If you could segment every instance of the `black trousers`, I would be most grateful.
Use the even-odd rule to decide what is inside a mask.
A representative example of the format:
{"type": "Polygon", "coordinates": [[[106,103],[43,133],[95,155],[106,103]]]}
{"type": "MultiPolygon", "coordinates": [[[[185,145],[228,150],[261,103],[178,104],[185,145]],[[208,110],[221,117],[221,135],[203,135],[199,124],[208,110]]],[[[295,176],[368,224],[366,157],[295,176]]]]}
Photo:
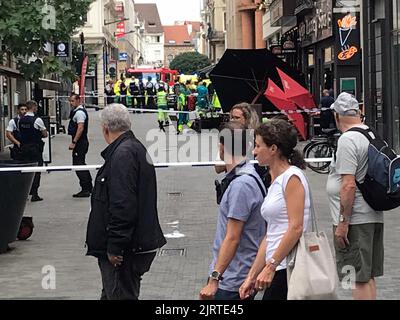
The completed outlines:
{"type": "Polygon", "coordinates": [[[287,284],[287,274],[286,269],[284,269],[276,272],[270,287],[265,290],[262,300],[287,300],[288,285],[287,284]]]}
{"type": "MultiPolygon", "coordinates": [[[[18,156],[18,160],[26,161],[31,162],[36,162],[38,166],[43,166],[43,158],[42,154],[43,150],[42,146],[37,144],[27,144],[21,146],[20,152],[18,156]]],[[[38,191],[40,184],[41,177],[41,173],[36,173],[35,172],[34,177],[30,191],[29,195],[38,195],[38,191]]]]}
{"type": "MultiPolygon", "coordinates": [[[[80,139],[76,145],[72,153],[73,166],[74,165],[86,165],[85,160],[86,155],[88,151],[89,145],[89,143],[87,139],[80,139]]],[[[83,191],[89,191],[91,192],[93,187],[92,183],[92,179],[91,175],[89,171],[76,171],[76,174],[79,180],[80,185],[83,191]]]]}
{"type": "Polygon", "coordinates": [[[156,109],[155,100],[153,96],[149,96],[147,102],[147,108],[150,109],[156,109]]]}
{"type": "Polygon", "coordinates": [[[103,290],[102,288],[101,300],[138,300],[140,292],[140,282],[144,273],[148,272],[156,254],[154,251],[154,253],[140,254],[135,254],[131,253],[124,255],[124,260],[121,266],[115,267],[110,263],[108,259],[102,258],[97,259],[102,278],[103,290]]]}

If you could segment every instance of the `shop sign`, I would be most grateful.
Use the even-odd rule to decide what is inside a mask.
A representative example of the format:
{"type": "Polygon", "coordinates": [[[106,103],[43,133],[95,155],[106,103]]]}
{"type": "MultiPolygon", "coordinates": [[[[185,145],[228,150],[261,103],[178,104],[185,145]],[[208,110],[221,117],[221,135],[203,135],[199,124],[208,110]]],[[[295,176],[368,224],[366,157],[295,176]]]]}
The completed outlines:
{"type": "Polygon", "coordinates": [[[301,41],[303,46],[307,46],[316,42],[318,42],[332,36],[332,0],[322,0],[315,3],[315,9],[312,15],[306,16],[303,22],[299,26],[299,32],[301,41]]]}
{"type": "Polygon", "coordinates": [[[69,43],[67,42],[56,42],[58,43],[54,43],[54,52],[56,57],[68,57],[69,55],[69,43]]]}
{"type": "Polygon", "coordinates": [[[335,7],[338,8],[354,8],[359,9],[360,7],[360,0],[336,0],[335,3],[335,7]]]}
{"type": "Polygon", "coordinates": [[[336,45],[335,43],[336,51],[336,63],[340,65],[356,65],[360,63],[360,31],[359,14],[353,14],[349,13],[344,15],[335,15],[336,26],[335,30],[336,38],[335,36],[336,45]]]}
{"type": "Polygon", "coordinates": [[[282,54],[293,54],[297,52],[296,48],[296,44],[293,38],[293,36],[288,35],[283,37],[282,38],[282,54]]]}

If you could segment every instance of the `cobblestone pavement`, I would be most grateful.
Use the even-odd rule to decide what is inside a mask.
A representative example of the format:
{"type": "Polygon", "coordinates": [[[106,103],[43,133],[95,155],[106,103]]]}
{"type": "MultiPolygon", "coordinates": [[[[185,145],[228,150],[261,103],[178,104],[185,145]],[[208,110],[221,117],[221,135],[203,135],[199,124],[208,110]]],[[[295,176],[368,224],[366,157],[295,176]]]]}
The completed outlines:
{"type": "MultiPolygon", "coordinates": [[[[99,299],[101,287],[101,280],[96,259],[85,256],[84,244],[87,220],[90,207],[89,199],[73,199],[72,194],[80,190],[75,174],[67,172],[55,172],[48,174],[43,174],[40,195],[46,200],[38,203],[27,203],[25,215],[32,215],[35,223],[34,233],[28,241],[18,241],[11,244],[13,250],[0,256],[0,299],[99,299]],[[56,290],[46,290],[42,289],[42,268],[47,265],[54,266],[56,271],[56,290]]],[[[156,258],[150,271],[143,277],[141,299],[197,299],[199,291],[206,281],[215,231],[217,214],[217,206],[215,202],[214,186],[215,172],[210,167],[157,169],[159,209],[160,221],[165,234],[185,234],[180,238],[169,238],[167,244],[156,258]]],[[[378,299],[400,299],[399,257],[400,245],[399,209],[386,214],[385,241],[385,276],[377,280],[378,299]]],[[[319,227],[331,236],[332,229],[325,191],[326,176],[316,174],[308,170],[307,174],[310,180],[319,221],[319,227]]],[[[98,112],[90,111],[91,120],[89,134],[91,144],[87,164],[103,163],[99,153],[106,145],[99,130],[98,112]]],[[[71,164],[71,154],[68,150],[69,137],[65,135],[57,135],[53,140],[53,165],[71,164]]],[[[156,127],[156,115],[144,114],[133,114],[133,130],[142,142],[146,140],[147,128],[156,127]]],[[[348,299],[352,296],[348,290],[340,290],[340,299],[348,299]]],[[[173,152],[177,147],[170,146],[161,148],[161,152],[173,152]]]]}

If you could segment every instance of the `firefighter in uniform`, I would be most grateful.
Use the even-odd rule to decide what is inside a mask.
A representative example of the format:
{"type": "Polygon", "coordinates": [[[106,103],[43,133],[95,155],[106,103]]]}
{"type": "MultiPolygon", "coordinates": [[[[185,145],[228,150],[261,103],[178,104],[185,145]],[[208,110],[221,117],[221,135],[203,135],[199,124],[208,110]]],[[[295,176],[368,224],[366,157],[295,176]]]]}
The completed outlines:
{"type": "Polygon", "coordinates": [[[8,126],[6,130],[6,138],[12,142],[14,146],[10,150],[10,157],[14,160],[20,160],[21,134],[20,136],[19,126],[19,122],[20,118],[24,116],[27,112],[27,108],[25,104],[18,104],[17,109],[18,115],[14,118],[10,120],[8,126]]]}
{"type": "MultiPolygon", "coordinates": [[[[21,147],[20,160],[27,161],[37,162],[38,166],[43,166],[43,156],[42,156],[44,145],[42,138],[45,138],[49,135],[42,119],[37,116],[36,115],[38,108],[36,101],[29,101],[26,103],[27,109],[27,113],[19,119],[18,128],[19,126],[21,147]]],[[[40,183],[41,174],[37,172],[34,177],[30,192],[32,202],[43,200],[38,194],[40,183]]]]}
{"type": "MultiPolygon", "coordinates": [[[[69,147],[69,150],[72,150],[72,155],[73,165],[86,165],[85,158],[89,148],[88,133],[88,127],[89,119],[87,111],[81,104],[79,95],[74,94],[70,96],[70,103],[73,109],[70,114],[70,119],[68,129],[68,133],[72,138],[72,142],[69,147]]],[[[76,198],[90,197],[93,188],[91,175],[89,171],[76,171],[76,175],[78,176],[79,182],[82,189],[79,193],[72,195],[76,198]]]]}

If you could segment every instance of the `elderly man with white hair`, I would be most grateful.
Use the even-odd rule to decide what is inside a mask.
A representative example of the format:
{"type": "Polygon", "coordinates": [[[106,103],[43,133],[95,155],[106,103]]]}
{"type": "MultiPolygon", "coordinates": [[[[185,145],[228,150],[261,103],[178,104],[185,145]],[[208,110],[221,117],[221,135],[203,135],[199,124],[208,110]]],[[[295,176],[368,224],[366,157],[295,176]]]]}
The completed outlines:
{"type": "Polygon", "coordinates": [[[101,298],[105,300],[127,299],[137,300],[139,296],[140,282],[142,275],[149,270],[157,250],[166,243],[159,222],[157,208],[157,188],[155,170],[146,149],[140,141],[136,138],[131,130],[131,123],[129,113],[126,107],[120,104],[112,104],[104,109],[101,113],[101,120],[104,138],[109,145],[101,154],[106,161],[97,174],[91,200],[91,210],[87,230],[87,254],[97,258],[102,278],[103,288],[101,298]]]}
{"type": "Polygon", "coordinates": [[[384,252],[383,239],[383,213],[376,211],[370,207],[357,187],[357,182],[363,183],[368,169],[368,149],[370,142],[362,132],[371,132],[368,126],[363,123],[358,101],[350,93],[342,92],[332,106],[337,127],[342,133],[338,141],[337,149],[334,159],[331,164],[327,185],[329,204],[334,226],[334,240],[339,278],[341,279],[353,270],[355,274],[355,282],[352,294],[354,300],[369,299],[376,299],[376,287],[375,278],[383,275],[384,252]]]}

